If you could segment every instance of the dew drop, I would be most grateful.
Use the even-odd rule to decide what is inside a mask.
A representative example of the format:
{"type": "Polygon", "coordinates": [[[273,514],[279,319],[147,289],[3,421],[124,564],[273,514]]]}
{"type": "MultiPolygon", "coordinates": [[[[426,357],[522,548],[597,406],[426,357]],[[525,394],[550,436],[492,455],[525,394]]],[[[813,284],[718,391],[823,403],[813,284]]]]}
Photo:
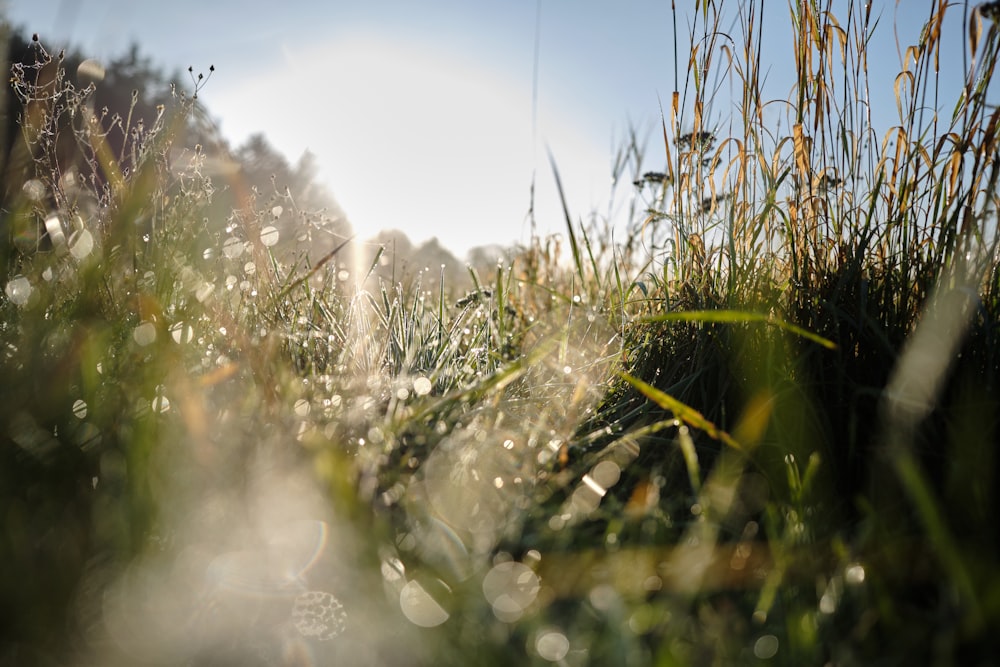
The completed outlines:
{"type": "Polygon", "coordinates": [[[75,231],[71,236],[68,244],[71,255],[78,261],[83,260],[93,252],[94,242],[92,234],[87,229],[75,231]]]}
{"type": "Polygon", "coordinates": [[[41,201],[45,196],[46,189],[43,183],[39,180],[35,179],[31,179],[22,185],[22,191],[27,199],[34,201],[41,201]]]}
{"type": "Polygon", "coordinates": [[[227,259],[235,259],[242,255],[245,248],[244,242],[238,238],[230,236],[232,237],[227,238],[223,245],[223,253],[227,259]]]}
{"type": "Polygon", "coordinates": [[[138,345],[143,346],[147,346],[155,341],[156,337],[156,332],[155,325],[150,322],[143,322],[133,330],[133,338],[138,345]]]}
{"type": "Polygon", "coordinates": [[[280,235],[279,230],[273,226],[268,225],[261,230],[260,237],[261,243],[265,246],[272,247],[278,243],[280,235]]]}
{"type": "Polygon", "coordinates": [[[72,407],[72,411],[75,417],[82,420],[87,417],[88,411],[88,407],[85,401],[79,399],[74,402],[72,407]]]}
{"type": "Polygon", "coordinates": [[[753,651],[755,656],[759,659],[769,659],[775,656],[778,651],[779,645],[779,639],[774,635],[768,634],[761,637],[755,642],[753,651]]]}
{"type": "Polygon", "coordinates": [[[189,343],[193,338],[193,327],[185,322],[177,322],[169,327],[169,331],[172,338],[177,344],[189,343]]]}
{"type": "Polygon", "coordinates": [[[52,214],[47,217],[44,222],[44,226],[49,237],[54,247],[60,248],[66,244],[66,239],[61,220],[58,214],[52,214]]]}
{"type": "Polygon", "coordinates": [[[399,599],[401,610],[410,622],[420,627],[434,627],[442,624],[450,617],[446,610],[416,581],[410,581],[402,588],[399,599]]]}
{"type": "Polygon", "coordinates": [[[855,563],[846,568],[844,577],[847,583],[853,585],[857,585],[864,582],[866,575],[865,569],[862,565],[855,563]]]}
{"type": "Polygon", "coordinates": [[[500,621],[511,622],[517,621],[534,601],[540,589],[539,577],[525,564],[514,562],[503,562],[492,568],[485,576],[482,584],[484,595],[493,607],[494,613],[500,621]]]}
{"type": "Polygon", "coordinates": [[[413,381],[413,388],[415,393],[419,396],[424,396],[430,393],[432,389],[432,384],[428,378],[420,376],[413,381]]]}
{"type": "Polygon", "coordinates": [[[590,474],[596,483],[605,489],[608,489],[613,486],[619,481],[621,472],[619,465],[610,460],[606,460],[598,463],[593,469],[590,474]]]}
{"type": "Polygon", "coordinates": [[[535,648],[541,658],[553,662],[559,662],[568,654],[570,646],[569,640],[562,632],[554,630],[540,632],[536,640],[535,648]]]}
{"type": "Polygon", "coordinates": [[[28,303],[33,290],[32,285],[25,276],[18,274],[6,284],[5,292],[11,302],[18,306],[23,306],[28,303]]]}

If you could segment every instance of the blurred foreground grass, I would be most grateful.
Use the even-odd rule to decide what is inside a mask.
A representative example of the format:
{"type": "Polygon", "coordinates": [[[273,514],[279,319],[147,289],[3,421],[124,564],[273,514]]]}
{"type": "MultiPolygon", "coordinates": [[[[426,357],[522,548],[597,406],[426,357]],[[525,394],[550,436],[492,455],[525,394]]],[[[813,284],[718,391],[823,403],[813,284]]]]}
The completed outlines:
{"type": "Polygon", "coordinates": [[[721,65],[743,92],[739,114],[710,129],[704,123],[714,101],[702,75],[678,82],[664,119],[665,170],[645,172],[637,140],[622,150],[613,172],[617,183],[634,181],[624,241],[567,215],[566,238],[537,239],[461,293],[428,270],[395,284],[367,279],[379,253],[348,242],[314,263],[275,249],[275,197],[246,197],[226,221],[206,218],[216,189],[199,149],[179,142],[193,100],[180,96],[152,127],[95,126],[86,87],[65,76],[42,77],[61,63],[38,46],[38,68],[14,69],[15,87],[25,102],[23,159],[32,169],[15,208],[2,212],[4,296],[0,302],[0,663],[16,665],[483,664],[991,664],[1000,620],[996,473],[1000,304],[996,216],[999,113],[989,90],[999,47],[993,2],[965,12],[968,69],[957,100],[925,114],[921,100],[940,86],[933,62],[945,15],[957,9],[936,4],[897,91],[899,123],[880,141],[866,118],[865,46],[874,28],[869,6],[850,2],[840,18],[806,3],[791,4],[798,80],[780,129],[765,124],[755,59],[763,34],[758,3],[739,3],[737,31],[722,37],[718,4],[698,2],[692,15],[692,73],[721,65]],[[53,153],[60,131],[77,147],[72,168],[53,153]],[[123,132],[116,156],[106,137],[123,132]]]}

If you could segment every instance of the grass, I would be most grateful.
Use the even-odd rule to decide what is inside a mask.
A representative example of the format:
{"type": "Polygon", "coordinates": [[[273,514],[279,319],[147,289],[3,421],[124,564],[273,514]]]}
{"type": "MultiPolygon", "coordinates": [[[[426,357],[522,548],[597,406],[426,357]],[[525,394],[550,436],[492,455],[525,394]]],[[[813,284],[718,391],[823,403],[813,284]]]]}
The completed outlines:
{"type": "Polygon", "coordinates": [[[89,94],[66,78],[43,79],[59,62],[40,49],[41,68],[13,72],[25,104],[25,159],[36,170],[16,208],[4,212],[0,444],[0,495],[5,527],[0,545],[0,662],[12,664],[545,664],[990,664],[1000,623],[996,453],[998,404],[997,111],[990,86],[1000,46],[995,2],[964,10],[966,71],[953,101],[934,66],[945,18],[963,9],[936,4],[896,83],[898,124],[884,131],[871,125],[865,56],[878,20],[863,3],[847,3],[838,15],[811,2],[790,5],[797,78],[776,125],[761,96],[761,3],[695,3],[686,38],[698,45],[663,113],[664,170],[649,172],[635,136],[615,160],[615,182],[636,182],[624,241],[611,238],[612,217],[582,226],[566,212],[567,240],[539,238],[461,292],[428,271],[395,282],[368,280],[380,253],[349,242],[312,263],[262,242],[272,202],[202,227],[189,224],[211,206],[216,189],[195,151],[168,167],[161,157],[181,146],[193,101],[181,97],[160,124],[119,138],[118,156],[76,122],[89,94]],[[714,80],[733,81],[737,113],[722,115],[714,80]],[[73,146],[81,179],[69,184],[55,146],[73,146]],[[724,33],[722,5],[740,18],[724,33]]]}

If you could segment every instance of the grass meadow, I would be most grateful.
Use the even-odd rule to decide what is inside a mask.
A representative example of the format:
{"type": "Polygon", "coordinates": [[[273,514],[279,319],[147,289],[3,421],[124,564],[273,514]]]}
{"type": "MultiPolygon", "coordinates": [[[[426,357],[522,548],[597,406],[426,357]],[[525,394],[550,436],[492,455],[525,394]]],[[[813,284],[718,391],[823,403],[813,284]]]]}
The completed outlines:
{"type": "Polygon", "coordinates": [[[0,334],[0,665],[730,665],[988,665],[1000,651],[1000,500],[997,490],[1000,395],[1000,270],[997,221],[1000,113],[991,84],[1000,48],[1000,4],[920,3],[928,18],[919,44],[906,45],[892,127],[873,127],[866,50],[879,20],[865,3],[789,3],[796,81],[786,100],[763,99],[761,3],[698,3],[673,28],[698,47],[680,65],[675,94],[663,100],[662,143],[651,156],[636,136],[621,147],[610,174],[630,205],[613,214],[574,218],[568,201],[564,234],[534,240],[458,285],[434,268],[377,280],[380,250],[345,239],[320,259],[277,244],[282,214],[319,229],[323,218],[298,208],[282,191],[246,193],[229,212],[212,205],[231,184],[211,174],[200,148],[185,143],[198,89],[179,94],[153,124],[101,123],[85,86],[38,44],[38,67],[14,67],[11,85],[25,104],[18,155],[30,169],[13,209],[2,211],[0,334]],[[965,72],[938,71],[943,24],[958,13],[964,26],[965,72]],[[741,18],[729,29],[720,26],[722,4],[741,18]],[[734,91],[735,109],[715,98],[722,86],[734,91]]]}

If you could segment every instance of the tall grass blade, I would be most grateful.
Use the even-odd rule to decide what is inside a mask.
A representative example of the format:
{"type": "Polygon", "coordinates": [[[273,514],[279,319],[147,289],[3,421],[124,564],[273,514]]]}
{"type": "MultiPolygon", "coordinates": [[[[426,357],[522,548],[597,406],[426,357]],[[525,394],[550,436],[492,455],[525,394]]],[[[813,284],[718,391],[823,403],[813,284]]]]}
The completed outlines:
{"type": "Polygon", "coordinates": [[[572,219],[566,200],[564,191],[555,158],[549,149],[548,155],[566,224],[567,231],[570,243],[570,247],[573,258],[574,264],[581,281],[586,282],[580,250],[576,236],[572,219]]]}
{"type": "Polygon", "coordinates": [[[806,339],[828,349],[837,350],[837,345],[833,341],[778,318],[764,314],[745,311],[725,310],[699,310],[695,311],[680,311],[642,318],[638,321],[647,323],[666,322],[689,322],[738,323],[754,323],[758,322],[779,328],[806,339]]]}
{"type": "Polygon", "coordinates": [[[719,428],[712,422],[705,418],[700,412],[668,394],[625,372],[620,372],[619,376],[645,396],[664,409],[671,411],[676,418],[737,450],[743,451],[744,447],[725,431],[719,428]]]}

